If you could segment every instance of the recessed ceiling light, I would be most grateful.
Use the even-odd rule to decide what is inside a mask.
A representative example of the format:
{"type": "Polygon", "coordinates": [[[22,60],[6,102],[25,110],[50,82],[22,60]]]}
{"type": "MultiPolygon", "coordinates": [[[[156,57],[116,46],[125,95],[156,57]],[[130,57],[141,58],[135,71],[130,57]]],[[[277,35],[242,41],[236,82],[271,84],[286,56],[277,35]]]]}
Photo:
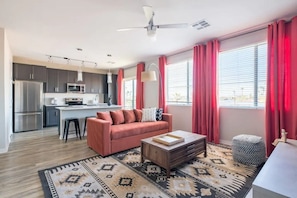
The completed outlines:
{"type": "Polygon", "coordinates": [[[79,51],[83,51],[83,49],[81,48],[76,48],[78,52],[79,51]]]}
{"type": "Polygon", "coordinates": [[[108,57],[112,57],[112,55],[111,54],[107,54],[108,57]]]}

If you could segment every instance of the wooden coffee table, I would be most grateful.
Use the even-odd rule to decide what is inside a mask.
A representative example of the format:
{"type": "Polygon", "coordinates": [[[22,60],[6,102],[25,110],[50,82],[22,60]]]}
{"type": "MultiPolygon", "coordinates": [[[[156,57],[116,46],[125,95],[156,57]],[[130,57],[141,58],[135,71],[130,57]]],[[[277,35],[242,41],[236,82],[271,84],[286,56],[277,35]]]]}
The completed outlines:
{"type": "Polygon", "coordinates": [[[175,167],[194,158],[198,155],[204,152],[204,157],[207,157],[206,142],[206,136],[197,134],[190,132],[183,131],[177,130],[179,131],[170,132],[170,134],[176,135],[184,138],[184,142],[182,142],[169,146],[153,141],[153,137],[147,138],[141,140],[141,162],[144,162],[145,158],[160,166],[166,169],[168,178],[170,175],[170,170],[175,167]]]}

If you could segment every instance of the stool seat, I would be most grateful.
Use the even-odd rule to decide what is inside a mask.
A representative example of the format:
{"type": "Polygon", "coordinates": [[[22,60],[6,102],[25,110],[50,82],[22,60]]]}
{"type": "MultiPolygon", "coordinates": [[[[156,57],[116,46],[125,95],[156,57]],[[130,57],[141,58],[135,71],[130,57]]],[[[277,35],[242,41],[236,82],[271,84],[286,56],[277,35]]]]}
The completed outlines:
{"type": "Polygon", "coordinates": [[[257,166],[265,162],[265,155],[266,157],[265,149],[265,145],[263,140],[262,137],[251,135],[241,134],[243,135],[238,135],[232,138],[232,153],[234,161],[236,161],[243,164],[250,165],[255,165],[257,166]]]}
{"type": "Polygon", "coordinates": [[[75,127],[76,134],[77,138],[79,134],[79,138],[81,139],[80,129],[79,124],[79,119],[77,118],[69,118],[65,119],[64,127],[63,140],[65,136],[65,142],[67,142],[69,130],[70,123],[73,122],[75,127]]]}
{"type": "Polygon", "coordinates": [[[87,119],[89,118],[93,118],[97,116],[87,116],[86,115],[84,124],[83,137],[84,137],[87,126],[87,119]]]}

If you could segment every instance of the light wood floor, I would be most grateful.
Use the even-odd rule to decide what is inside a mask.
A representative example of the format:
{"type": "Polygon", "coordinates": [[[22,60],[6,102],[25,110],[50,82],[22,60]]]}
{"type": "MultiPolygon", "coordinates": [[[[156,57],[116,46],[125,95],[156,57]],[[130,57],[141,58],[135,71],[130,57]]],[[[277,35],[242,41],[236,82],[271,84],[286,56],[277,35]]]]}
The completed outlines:
{"type": "Polygon", "coordinates": [[[86,137],[81,140],[75,138],[69,139],[66,144],[61,140],[59,140],[57,128],[46,128],[46,129],[38,131],[19,133],[13,133],[13,139],[9,146],[9,151],[6,153],[0,154],[0,198],[13,197],[44,197],[39,177],[37,171],[62,164],[96,155],[96,153],[87,146],[86,137]]]}

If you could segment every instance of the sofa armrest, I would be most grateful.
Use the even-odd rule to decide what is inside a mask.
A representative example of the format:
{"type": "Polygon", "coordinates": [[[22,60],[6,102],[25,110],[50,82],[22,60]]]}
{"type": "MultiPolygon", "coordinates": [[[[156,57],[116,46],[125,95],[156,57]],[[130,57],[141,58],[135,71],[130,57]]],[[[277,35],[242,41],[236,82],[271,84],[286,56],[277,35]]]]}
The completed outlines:
{"type": "Polygon", "coordinates": [[[171,132],[172,130],[172,114],[167,113],[163,113],[162,115],[162,119],[163,121],[167,121],[168,123],[168,132],[171,132]]]}
{"type": "Polygon", "coordinates": [[[105,156],[111,153],[111,138],[110,140],[111,134],[111,123],[108,121],[96,118],[88,118],[87,123],[87,142],[88,146],[98,153],[103,156],[105,156]]]}

